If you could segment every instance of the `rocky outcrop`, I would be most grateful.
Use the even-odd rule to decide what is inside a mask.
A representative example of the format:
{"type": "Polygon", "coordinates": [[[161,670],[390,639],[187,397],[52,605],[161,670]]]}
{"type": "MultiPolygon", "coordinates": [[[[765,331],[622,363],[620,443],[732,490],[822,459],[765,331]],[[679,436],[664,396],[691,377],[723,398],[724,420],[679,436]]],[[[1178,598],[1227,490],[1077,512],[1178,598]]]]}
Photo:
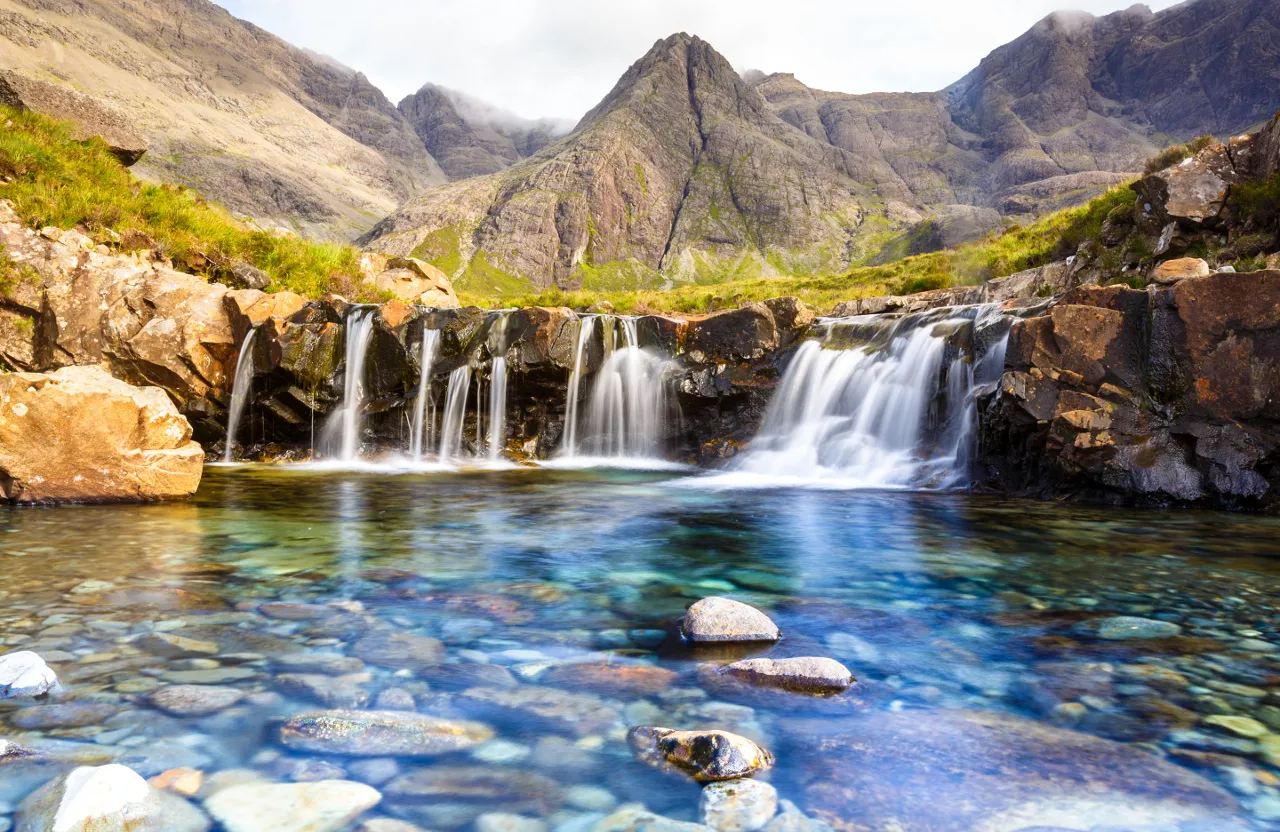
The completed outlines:
{"type": "Polygon", "coordinates": [[[983,456],[988,483],[1008,491],[1046,495],[1067,495],[1118,502],[1252,506],[1271,504],[1278,480],[1274,468],[1277,442],[1275,402],[1280,391],[1280,357],[1273,346],[1280,337],[1280,271],[1187,278],[1168,288],[1139,291],[1122,286],[1084,287],[1070,292],[1045,315],[1016,323],[1011,333],[1001,394],[989,404],[983,423],[983,456]]]}
{"type": "Polygon", "coordinates": [[[125,166],[130,166],[136,163],[148,150],[148,141],[135,128],[123,112],[91,97],[77,93],[64,87],[30,78],[11,71],[0,71],[0,103],[17,111],[31,110],[47,117],[72,124],[72,137],[81,141],[93,138],[101,139],[125,166]]]}
{"type": "Polygon", "coordinates": [[[67,367],[50,374],[22,373],[0,374],[0,493],[6,499],[23,503],[136,501],[187,497],[194,493],[201,478],[204,455],[200,445],[191,439],[191,428],[161,389],[131,387],[95,367],[67,367]]]}
{"type": "Polygon", "coordinates": [[[389,258],[386,270],[365,279],[367,284],[406,303],[435,308],[456,308],[460,305],[451,281],[441,270],[421,260],[414,258],[389,258]]]}

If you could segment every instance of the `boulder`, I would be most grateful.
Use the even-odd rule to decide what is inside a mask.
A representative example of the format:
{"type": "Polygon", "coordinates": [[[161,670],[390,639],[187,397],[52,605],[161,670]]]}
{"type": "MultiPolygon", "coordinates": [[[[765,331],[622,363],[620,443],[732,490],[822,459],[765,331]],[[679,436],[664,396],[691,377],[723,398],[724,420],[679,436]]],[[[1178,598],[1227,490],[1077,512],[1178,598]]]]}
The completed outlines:
{"type": "Polygon", "coordinates": [[[23,373],[0,375],[0,493],[9,500],[26,503],[142,501],[188,497],[195,492],[201,479],[204,454],[200,445],[191,440],[191,428],[162,390],[150,388],[141,389],[117,380],[98,367],[69,367],[50,374],[23,373]]]}
{"type": "Polygon", "coordinates": [[[1188,229],[1217,226],[1221,218],[1229,189],[1239,178],[1227,146],[1222,144],[1213,144],[1196,155],[1160,172],[1145,177],[1131,186],[1138,193],[1143,214],[1155,220],[1162,227],[1171,220],[1188,229]]]}
{"type": "Polygon", "coordinates": [[[221,276],[222,281],[233,289],[250,290],[264,290],[269,286],[271,279],[267,273],[247,263],[237,262],[228,268],[221,276]]]}
{"type": "Polygon", "coordinates": [[[408,257],[392,257],[387,262],[387,270],[372,277],[365,278],[365,282],[380,291],[389,293],[395,298],[407,303],[436,308],[456,308],[460,306],[451,281],[443,271],[419,259],[408,257]]]}
{"type": "Polygon", "coordinates": [[[853,684],[854,679],[848,668],[831,658],[799,657],[782,659],[757,658],[733,663],[723,668],[722,673],[751,684],[795,692],[820,695],[838,693],[847,689],[853,684]]]}
{"type": "Polygon", "coordinates": [[[57,677],[40,656],[27,650],[0,655],[0,699],[15,698],[31,698],[45,695],[58,689],[59,685],[57,677]]]}
{"type": "Polygon", "coordinates": [[[773,755],[745,737],[720,730],[696,731],[678,731],[663,727],[642,726],[631,729],[628,735],[628,743],[637,759],[654,768],[679,771],[702,783],[732,780],[749,776],[770,769],[774,762],[773,755]]]}
{"type": "Polygon", "coordinates": [[[771,642],[780,639],[780,632],[776,625],[761,611],[746,604],[722,597],[709,597],[698,601],[689,608],[682,623],[682,631],[686,639],[692,642],[771,642]]]}
{"type": "Polygon", "coordinates": [[[37,80],[11,71],[0,71],[0,104],[21,111],[29,110],[53,119],[72,123],[72,138],[83,141],[95,137],[101,139],[125,166],[130,166],[136,163],[148,149],[148,141],[132,124],[127,116],[115,107],[57,84],[37,80]]]}
{"type": "Polygon", "coordinates": [[[1181,258],[1163,262],[1155,266],[1148,276],[1149,281],[1161,285],[1171,285],[1185,279],[1207,277],[1210,273],[1210,267],[1205,260],[1197,258],[1181,258]]]}
{"type": "Polygon", "coordinates": [[[1067,731],[1010,715],[989,712],[917,711],[908,713],[880,712],[862,719],[786,721],[780,728],[799,746],[814,750],[798,763],[797,780],[805,784],[801,803],[810,815],[850,829],[927,829],[933,832],[969,832],[973,830],[1021,830],[1028,827],[1060,827],[1066,829],[1116,828],[1130,830],[1209,829],[1238,817],[1239,807],[1230,794],[1202,777],[1138,749],[1082,733],[1067,731]]]}
{"type": "Polygon", "coordinates": [[[343,780],[326,780],[317,782],[292,784],[246,783],[221,789],[205,800],[205,807],[227,832],[334,832],[344,828],[381,801],[382,795],[369,785],[343,780]]]}
{"type": "Polygon", "coordinates": [[[280,728],[281,743],[289,748],[313,753],[361,757],[427,757],[467,750],[492,738],[495,734],[489,726],[476,722],[453,720],[400,711],[359,711],[336,710],[302,714],[292,718],[280,728]]]}
{"type": "Polygon", "coordinates": [[[742,307],[709,315],[689,318],[686,340],[687,350],[697,363],[720,361],[736,361],[757,359],[779,346],[778,326],[769,307],[762,303],[750,303],[742,307]]]}
{"type": "Polygon", "coordinates": [[[754,832],[765,827],[778,811],[778,795],[774,786],[759,780],[741,779],[732,781],[711,783],[703,789],[700,797],[699,812],[701,822],[721,832],[754,832]]]}
{"type": "Polygon", "coordinates": [[[210,818],[180,797],[153,788],[137,773],[122,765],[111,764],[99,767],[79,767],[51,781],[26,798],[19,806],[14,832],[191,832],[206,832],[211,826],[210,818]]]}

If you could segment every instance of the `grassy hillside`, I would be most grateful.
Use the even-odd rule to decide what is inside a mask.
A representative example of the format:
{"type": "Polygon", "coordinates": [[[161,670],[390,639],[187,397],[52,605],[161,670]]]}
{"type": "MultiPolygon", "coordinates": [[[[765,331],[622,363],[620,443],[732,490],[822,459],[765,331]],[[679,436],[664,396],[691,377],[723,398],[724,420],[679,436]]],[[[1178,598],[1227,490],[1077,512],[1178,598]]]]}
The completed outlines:
{"type": "Polygon", "coordinates": [[[177,268],[216,279],[221,271],[242,260],[271,275],[273,290],[287,289],[312,297],[334,291],[352,298],[363,294],[358,279],[359,252],[350,246],[312,242],[248,227],[189,189],[139,182],[98,139],[86,142],[72,140],[65,126],[30,112],[19,113],[0,106],[0,198],[12,200],[19,215],[31,226],[78,227],[97,241],[126,250],[154,247],[173,260],[177,268]]]}
{"type": "MultiPolygon", "coordinates": [[[[250,227],[189,189],[139,182],[99,141],[75,142],[64,126],[32,113],[19,113],[0,107],[0,198],[11,200],[24,220],[33,226],[79,227],[96,240],[121,249],[154,247],[170,257],[178,268],[216,280],[235,261],[249,262],[272,277],[271,290],[287,289],[314,298],[332,292],[357,300],[377,300],[358,280],[359,251],[348,245],[311,242],[250,227]]],[[[1066,257],[1085,240],[1096,238],[1107,214],[1133,201],[1132,192],[1120,187],[1087,204],[957,249],[912,257],[884,265],[857,268],[840,274],[781,278],[752,278],[711,285],[690,285],[668,290],[523,293],[496,280],[458,291],[462,304],[489,307],[538,305],[584,307],[606,300],[620,312],[691,313],[792,294],[824,312],[842,300],[975,284],[1066,257]]]]}

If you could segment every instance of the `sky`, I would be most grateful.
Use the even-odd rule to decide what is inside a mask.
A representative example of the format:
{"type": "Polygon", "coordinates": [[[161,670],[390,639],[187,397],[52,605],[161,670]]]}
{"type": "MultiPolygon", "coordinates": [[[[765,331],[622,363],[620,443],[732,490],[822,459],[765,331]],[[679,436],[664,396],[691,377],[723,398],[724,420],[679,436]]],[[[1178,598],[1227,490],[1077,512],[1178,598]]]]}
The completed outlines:
{"type": "MultiPolygon", "coordinates": [[[[1067,7],[1105,15],[1129,4],[1122,0],[729,0],[361,0],[217,0],[231,12],[299,46],[326,54],[367,75],[394,103],[429,82],[457,89],[523,116],[576,120],[607,94],[622,73],[658,40],[681,30],[706,39],[740,71],[791,72],[810,87],[851,93],[938,90],[963,77],[991,50],[1017,37],[1049,12],[1067,7]]],[[[1147,0],[1154,11],[1174,5],[1174,0],[1147,0]]]]}

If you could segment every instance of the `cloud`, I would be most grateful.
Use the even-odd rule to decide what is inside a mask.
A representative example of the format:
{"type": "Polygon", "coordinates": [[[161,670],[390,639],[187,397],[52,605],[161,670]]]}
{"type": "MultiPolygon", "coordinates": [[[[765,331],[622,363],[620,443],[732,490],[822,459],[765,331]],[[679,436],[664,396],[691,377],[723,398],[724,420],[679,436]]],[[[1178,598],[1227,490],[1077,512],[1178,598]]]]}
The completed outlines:
{"type": "MultiPolygon", "coordinates": [[[[812,87],[849,92],[938,90],[961,78],[991,50],[1023,33],[1042,17],[1060,7],[1062,0],[899,0],[890,3],[867,0],[792,0],[782,4],[760,0],[650,0],[638,3],[602,3],[597,0],[494,0],[481,4],[442,0],[367,0],[354,9],[347,0],[221,0],[230,11],[301,47],[316,50],[364,73],[394,101],[429,82],[457,90],[521,116],[577,120],[612,88],[618,77],[656,41],[680,30],[703,37],[738,67],[790,72],[812,87]]],[[[1118,0],[1069,0],[1082,11],[1104,15],[1123,7],[1118,0]]],[[[1174,5],[1173,0],[1148,2],[1156,10],[1174,5]]]]}

